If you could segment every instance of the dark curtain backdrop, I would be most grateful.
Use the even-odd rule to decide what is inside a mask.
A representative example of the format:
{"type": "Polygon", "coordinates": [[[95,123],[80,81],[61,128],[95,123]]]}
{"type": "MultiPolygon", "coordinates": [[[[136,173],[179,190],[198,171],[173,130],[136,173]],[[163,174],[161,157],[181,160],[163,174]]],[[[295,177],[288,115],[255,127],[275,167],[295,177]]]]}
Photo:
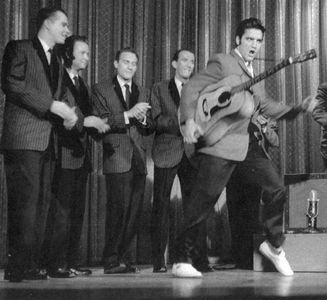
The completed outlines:
{"type": "MultiPolygon", "coordinates": [[[[261,72],[277,64],[282,59],[315,47],[318,56],[316,60],[290,66],[264,81],[267,91],[275,100],[292,105],[297,104],[306,96],[315,93],[319,83],[327,80],[326,62],[327,58],[327,0],[92,0],[0,0],[0,57],[9,39],[31,38],[35,33],[35,16],[39,8],[48,5],[61,5],[68,13],[71,31],[76,34],[87,35],[90,43],[91,55],[90,65],[85,75],[90,85],[111,78],[114,73],[113,61],[115,52],[120,48],[126,46],[133,46],[141,56],[135,80],[149,88],[156,81],[168,78],[173,74],[170,62],[172,55],[177,48],[186,47],[194,50],[197,58],[196,70],[203,68],[211,54],[218,52],[229,52],[234,45],[234,38],[236,26],[241,19],[252,16],[260,18],[266,26],[265,42],[260,53],[261,60],[255,61],[256,69],[261,72]]],[[[307,115],[298,118],[293,122],[281,122],[278,127],[282,146],[273,152],[273,157],[282,174],[289,173],[310,173],[322,171],[322,163],[319,152],[320,127],[307,115]]],[[[90,264],[99,263],[101,259],[104,236],[104,219],[105,193],[101,162],[102,156],[101,144],[93,144],[94,170],[89,179],[88,207],[84,227],[81,252],[83,261],[90,264]]],[[[151,158],[151,136],[148,140],[148,167],[149,171],[143,217],[141,221],[141,233],[135,243],[138,263],[150,262],[149,226],[153,175],[153,164],[151,158]]],[[[6,215],[7,201],[2,157],[0,155],[0,265],[6,261],[6,215]]],[[[172,197],[172,203],[175,208],[173,225],[180,225],[180,204],[177,181],[172,197]]],[[[2,116],[5,97],[0,91],[0,134],[2,126],[2,116]]]]}

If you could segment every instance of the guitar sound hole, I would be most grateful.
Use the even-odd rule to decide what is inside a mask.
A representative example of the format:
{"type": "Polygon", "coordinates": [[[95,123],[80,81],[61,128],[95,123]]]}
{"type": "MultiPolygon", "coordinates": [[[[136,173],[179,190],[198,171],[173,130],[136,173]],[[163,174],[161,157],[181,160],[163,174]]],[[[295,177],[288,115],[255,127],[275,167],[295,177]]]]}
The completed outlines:
{"type": "Polygon", "coordinates": [[[224,106],[224,104],[226,105],[230,102],[227,100],[229,100],[231,96],[230,92],[224,92],[219,96],[218,101],[218,103],[222,105],[220,106],[224,106]]]}

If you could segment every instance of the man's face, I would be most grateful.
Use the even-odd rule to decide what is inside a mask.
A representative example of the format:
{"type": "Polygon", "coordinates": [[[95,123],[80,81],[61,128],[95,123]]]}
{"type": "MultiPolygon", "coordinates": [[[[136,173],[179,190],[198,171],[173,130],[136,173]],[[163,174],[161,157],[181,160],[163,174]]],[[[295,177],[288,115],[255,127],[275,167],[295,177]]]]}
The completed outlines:
{"type": "Polygon", "coordinates": [[[134,53],[130,52],[122,52],[118,61],[116,59],[114,62],[114,66],[117,70],[118,75],[124,79],[124,80],[128,81],[132,80],[133,77],[137,69],[138,60],[136,55],[134,53]]]}
{"type": "Polygon", "coordinates": [[[184,50],[179,53],[178,61],[172,61],[172,65],[175,70],[175,74],[177,78],[182,79],[189,79],[194,69],[194,66],[195,58],[194,54],[188,51],[184,50]]]}
{"type": "Polygon", "coordinates": [[[47,20],[46,20],[49,33],[52,39],[55,44],[62,44],[64,43],[66,38],[69,36],[70,32],[68,28],[68,20],[66,15],[60,11],[57,11],[54,15],[47,20]]]}
{"type": "Polygon", "coordinates": [[[261,30],[252,28],[250,29],[246,29],[241,39],[237,36],[236,39],[236,43],[238,46],[237,48],[246,62],[252,62],[255,57],[260,49],[263,42],[263,34],[261,30]]]}
{"type": "Polygon", "coordinates": [[[72,62],[72,66],[71,68],[77,71],[82,70],[83,70],[88,66],[89,56],[89,47],[87,43],[80,41],[76,41],[74,45],[73,52],[74,59],[72,62]]]}

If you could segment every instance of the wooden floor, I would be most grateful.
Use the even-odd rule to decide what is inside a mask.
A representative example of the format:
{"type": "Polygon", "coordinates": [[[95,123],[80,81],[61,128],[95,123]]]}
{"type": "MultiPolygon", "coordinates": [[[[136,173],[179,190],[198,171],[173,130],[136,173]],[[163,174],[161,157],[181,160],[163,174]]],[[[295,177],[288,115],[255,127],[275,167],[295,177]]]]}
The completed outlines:
{"type": "Polygon", "coordinates": [[[153,274],[150,266],[142,266],[140,274],[122,275],[104,275],[102,268],[93,268],[93,276],[68,279],[51,279],[43,281],[25,281],[21,283],[12,283],[3,280],[3,270],[0,270],[0,300],[7,300],[34,299],[41,300],[64,299],[95,300],[152,299],[150,300],[165,299],[284,299],[327,299],[327,273],[295,273],[294,277],[285,277],[273,272],[266,273],[242,270],[223,270],[205,274],[202,279],[189,279],[173,278],[170,270],[165,274],[153,274]]]}

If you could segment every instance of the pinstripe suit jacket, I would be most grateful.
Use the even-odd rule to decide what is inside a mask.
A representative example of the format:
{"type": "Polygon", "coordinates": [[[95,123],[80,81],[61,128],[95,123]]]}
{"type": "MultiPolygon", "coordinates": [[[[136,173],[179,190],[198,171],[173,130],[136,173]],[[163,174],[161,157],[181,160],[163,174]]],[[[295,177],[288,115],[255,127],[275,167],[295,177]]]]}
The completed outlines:
{"type": "Polygon", "coordinates": [[[36,36],[33,40],[10,41],[7,45],[4,54],[2,64],[2,88],[6,96],[3,131],[1,146],[4,149],[36,150],[41,151],[47,149],[52,128],[49,109],[54,99],[59,100],[60,96],[65,94],[62,91],[62,74],[63,68],[59,62],[58,84],[56,90],[53,95],[51,87],[50,71],[45,53],[39,40],[36,36]]]}
{"type": "MultiPolygon", "coordinates": [[[[101,118],[108,118],[108,123],[111,128],[109,132],[104,135],[103,142],[103,167],[104,173],[121,173],[130,171],[133,153],[137,158],[137,168],[141,173],[146,174],[146,157],[144,141],[144,136],[150,133],[150,128],[152,128],[150,115],[146,116],[149,126],[145,127],[136,120],[131,120],[129,125],[125,125],[124,112],[128,110],[120,86],[115,76],[112,83],[105,82],[94,85],[93,94],[93,104],[98,113],[101,118]]],[[[130,98],[131,107],[138,102],[149,102],[150,94],[149,90],[139,86],[132,82],[132,90],[130,98]]]]}
{"type": "MultiPolygon", "coordinates": [[[[230,54],[215,54],[208,62],[206,69],[193,76],[184,86],[182,90],[180,110],[181,115],[180,120],[181,124],[190,119],[194,119],[197,100],[201,92],[205,89],[209,92],[216,90],[219,85],[221,80],[231,78],[228,76],[235,75],[240,79],[236,83],[231,80],[231,82],[226,81],[226,85],[235,86],[250,79],[251,75],[246,67],[242,58],[233,50],[230,54]]],[[[252,115],[248,113],[236,113],[225,118],[226,123],[229,127],[225,134],[217,141],[209,145],[204,142],[204,145],[199,146],[199,152],[230,160],[241,161],[245,159],[248,150],[249,140],[248,126],[252,115]]],[[[269,118],[278,119],[291,110],[291,107],[277,102],[269,98],[266,94],[265,90],[261,84],[255,84],[251,89],[235,95],[232,101],[243,101],[243,107],[247,106],[249,102],[253,104],[253,114],[257,109],[262,114],[269,118]]],[[[210,140],[210,135],[214,135],[215,131],[222,122],[218,122],[209,129],[204,139],[210,140]]]]}
{"type": "Polygon", "coordinates": [[[319,123],[321,127],[320,152],[325,162],[327,162],[327,82],[325,82],[320,84],[318,88],[316,97],[317,103],[313,110],[312,115],[315,121],[319,123]]]}
{"type": "Polygon", "coordinates": [[[162,168],[170,168],[176,166],[181,161],[184,151],[183,138],[179,129],[177,113],[180,100],[179,92],[176,86],[174,78],[162,81],[153,85],[151,92],[151,109],[152,119],[154,120],[155,128],[155,133],[152,151],[152,156],[155,166],[162,168]]]}
{"type": "Polygon", "coordinates": [[[62,125],[58,129],[59,150],[61,162],[61,167],[67,169],[76,169],[81,168],[84,162],[90,166],[89,140],[86,128],[83,127],[84,117],[91,115],[92,111],[90,93],[87,83],[80,77],[81,94],[78,93],[67,71],[64,69],[63,80],[64,86],[66,87],[67,103],[70,107],[76,107],[75,111],[78,117],[78,121],[72,130],[66,130],[62,125]],[[85,107],[84,108],[82,113],[81,106],[85,107]]]}

